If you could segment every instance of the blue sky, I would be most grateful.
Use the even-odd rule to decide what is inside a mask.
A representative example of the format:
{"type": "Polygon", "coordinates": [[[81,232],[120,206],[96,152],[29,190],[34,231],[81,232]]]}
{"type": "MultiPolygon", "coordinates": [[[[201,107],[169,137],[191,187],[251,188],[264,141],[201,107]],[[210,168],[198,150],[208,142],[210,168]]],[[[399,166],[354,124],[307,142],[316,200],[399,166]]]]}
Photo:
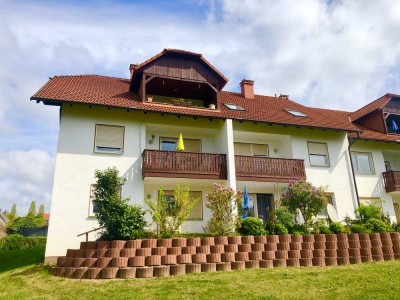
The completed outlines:
{"type": "Polygon", "coordinates": [[[400,3],[396,1],[330,1],[308,0],[254,1],[248,0],[224,1],[9,1],[0,0],[0,208],[9,209],[16,202],[19,213],[24,214],[33,199],[50,209],[51,193],[58,133],[58,109],[29,101],[30,96],[52,76],[67,74],[99,74],[127,78],[129,64],[143,61],[166,48],[179,48],[201,53],[230,80],[225,90],[238,90],[238,83],[245,77],[255,80],[255,92],[261,94],[289,94],[292,99],[306,105],[353,111],[387,92],[400,93],[400,3]]]}

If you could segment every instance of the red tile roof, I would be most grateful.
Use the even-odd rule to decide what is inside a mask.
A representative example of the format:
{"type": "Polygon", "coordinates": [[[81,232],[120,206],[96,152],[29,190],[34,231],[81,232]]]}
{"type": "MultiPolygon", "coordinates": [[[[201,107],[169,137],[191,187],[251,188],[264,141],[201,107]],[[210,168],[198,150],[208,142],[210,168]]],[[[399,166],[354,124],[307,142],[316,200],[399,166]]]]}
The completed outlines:
{"type": "Polygon", "coordinates": [[[349,131],[358,131],[359,129],[349,121],[347,112],[307,107],[285,98],[256,95],[254,99],[246,99],[239,93],[221,91],[218,110],[157,104],[153,103],[142,103],[129,89],[130,80],[96,75],[80,75],[78,76],[56,76],[51,79],[31,97],[31,100],[41,100],[47,103],[60,103],[64,102],[75,103],[82,103],[149,111],[195,116],[219,118],[227,118],[250,121],[319,128],[349,131]],[[243,107],[245,111],[231,110],[222,103],[232,103],[243,107]],[[285,111],[287,108],[304,113],[308,117],[297,117],[285,111]]]}
{"type": "Polygon", "coordinates": [[[400,95],[398,95],[387,93],[387,94],[368,104],[354,112],[350,114],[351,121],[355,121],[363,117],[376,110],[379,110],[383,108],[392,98],[393,97],[400,97],[400,95]]]}

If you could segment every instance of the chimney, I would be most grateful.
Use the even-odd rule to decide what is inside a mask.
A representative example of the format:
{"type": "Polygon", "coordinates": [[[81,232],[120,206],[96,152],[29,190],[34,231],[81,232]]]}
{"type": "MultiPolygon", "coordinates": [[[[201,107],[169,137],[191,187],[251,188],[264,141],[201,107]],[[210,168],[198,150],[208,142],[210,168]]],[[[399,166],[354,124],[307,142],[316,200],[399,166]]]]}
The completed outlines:
{"type": "Polygon", "coordinates": [[[130,64],[129,71],[130,69],[130,75],[131,79],[134,72],[134,70],[137,65],[138,64],[130,64]]]}
{"type": "Polygon", "coordinates": [[[254,99],[254,82],[253,80],[243,79],[240,83],[241,89],[241,93],[244,98],[253,99],[254,99]]]}

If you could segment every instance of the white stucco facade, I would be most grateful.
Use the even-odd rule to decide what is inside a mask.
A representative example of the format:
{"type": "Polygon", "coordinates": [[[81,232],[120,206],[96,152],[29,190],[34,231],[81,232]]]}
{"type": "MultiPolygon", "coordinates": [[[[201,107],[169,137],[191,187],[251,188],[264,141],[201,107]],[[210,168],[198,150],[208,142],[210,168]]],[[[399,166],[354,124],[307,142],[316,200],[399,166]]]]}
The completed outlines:
{"type": "MultiPolygon", "coordinates": [[[[198,118],[155,113],[147,113],[123,109],[83,105],[63,105],[61,111],[59,140],[56,163],[50,221],[46,251],[46,261],[50,262],[57,256],[65,255],[66,249],[79,247],[84,238],[77,235],[98,227],[96,219],[89,214],[90,188],[95,182],[94,173],[96,169],[104,169],[115,166],[127,181],[122,190],[122,197],[130,197],[132,204],[143,205],[146,210],[145,198],[155,200],[157,196],[157,189],[161,186],[166,190],[171,190],[178,184],[190,186],[191,190],[201,192],[202,210],[202,219],[189,221],[181,227],[184,232],[201,232],[211,215],[206,206],[206,196],[212,189],[213,183],[217,182],[235,189],[243,190],[246,185],[250,193],[272,194],[274,200],[278,200],[286,183],[246,181],[238,181],[235,172],[235,157],[234,142],[247,143],[268,144],[269,157],[297,159],[304,160],[306,176],[308,181],[317,186],[325,186],[326,190],[334,195],[334,203],[340,219],[352,215],[358,204],[352,175],[347,133],[343,131],[299,128],[276,125],[245,123],[230,120],[198,118]],[[142,154],[144,149],[160,150],[160,137],[178,137],[180,132],[188,138],[201,140],[201,152],[227,155],[227,180],[166,178],[142,178],[142,154]],[[116,125],[125,127],[123,154],[96,153],[94,150],[95,124],[116,125]],[[329,155],[329,166],[311,166],[308,151],[308,142],[318,142],[327,144],[329,155]]],[[[350,148],[355,151],[370,151],[373,156],[375,173],[366,175],[356,174],[359,197],[378,197],[382,199],[384,210],[395,220],[393,201],[400,202],[400,197],[396,194],[390,195],[386,193],[382,181],[382,174],[385,170],[385,158],[393,161],[393,167],[400,169],[396,145],[382,147],[382,143],[368,143],[358,142],[350,148]]],[[[93,233],[90,238],[96,238],[93,233]]]]}

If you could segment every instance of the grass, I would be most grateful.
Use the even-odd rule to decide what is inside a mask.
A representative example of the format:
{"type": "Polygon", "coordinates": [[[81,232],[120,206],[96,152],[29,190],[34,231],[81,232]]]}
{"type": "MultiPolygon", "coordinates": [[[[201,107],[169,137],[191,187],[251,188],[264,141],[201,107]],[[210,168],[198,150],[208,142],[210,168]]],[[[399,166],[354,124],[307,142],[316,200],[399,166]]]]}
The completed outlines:
{"type": "Polygon", "coordinates": [[[383,262],[334,267],[258,269],[238,271],[196,274],[165,278],[122,280],[74,280],[55,277],[49,274],[47,267],[39,264],[43,257],[43,249],[30,249],[26,250],[10,251],[0,253],[0,267],[2,271],[0,275],[0,299],[106,299],[110,298],[121,299],[237,299],[386,299],[400,299],[400,261],[383,262]],[[8,266],[3,268],[3,261],[8,266]],[[14,264],[14,269],[10,270],[14,264]]]}

